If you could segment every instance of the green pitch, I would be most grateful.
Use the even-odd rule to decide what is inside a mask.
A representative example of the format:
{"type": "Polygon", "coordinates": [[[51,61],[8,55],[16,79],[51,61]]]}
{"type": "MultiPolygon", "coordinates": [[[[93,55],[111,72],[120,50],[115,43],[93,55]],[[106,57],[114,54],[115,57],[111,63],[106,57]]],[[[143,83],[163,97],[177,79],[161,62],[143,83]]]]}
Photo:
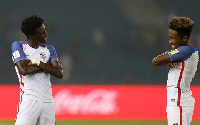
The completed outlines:
{"type": "MultiPolygon", "coordinates": [[[[56,125],[167,125],[167,122],[165,121],[57,121],[56,125]]],[[[0,125],[14,125],[14,121],[0,121],[0,125]]],[[[193,121],[191,125],[200,125],[200,121],[193,121]]]]}

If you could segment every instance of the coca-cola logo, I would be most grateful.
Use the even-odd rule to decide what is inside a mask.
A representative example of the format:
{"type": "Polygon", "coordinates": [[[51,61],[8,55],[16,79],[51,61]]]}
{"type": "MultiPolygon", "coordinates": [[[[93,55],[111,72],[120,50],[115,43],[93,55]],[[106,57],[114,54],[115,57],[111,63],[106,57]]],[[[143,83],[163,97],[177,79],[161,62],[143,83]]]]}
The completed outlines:
{"type": "Polygon", "coordinates": [[[85,94],[72,94],[70,90],[66,89],[59,91],[54,97],[55,101],[55,105],[56,115],[62,115],[66,114],[75,115],[107,115],[116,114],[119,110],[118,108],[116,98],[117,100],[117,91],[113,90],[97,89],[92,90],[85,94]]]}

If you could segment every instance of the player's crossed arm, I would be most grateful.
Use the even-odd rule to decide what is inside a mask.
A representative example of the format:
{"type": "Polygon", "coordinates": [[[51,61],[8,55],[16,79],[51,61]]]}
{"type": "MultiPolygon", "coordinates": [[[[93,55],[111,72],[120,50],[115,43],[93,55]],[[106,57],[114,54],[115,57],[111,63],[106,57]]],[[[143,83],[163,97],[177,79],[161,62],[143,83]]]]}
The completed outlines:
{"type": "Polygon", "coordinates": [[[159,55],[152,60],[152,64],[156,66],[160,66],[165,65],[172,67],[176,67],[181,63],[179,62],[171,62],[170,57],[168,53],[164,53],[160,55],[159,55]]]}
{"type": "Polygon", "coordinates": [[[168,53],[164,53],[162,54],[157,56],[152,60],[152,64],[156,66],[165,65],[169,64],[170,62],[170,58],[168,53]]]}
{"type": "Polygon", "coordinates": [[[19,71],[22,75],[27,75],[35,73],[42,72],[42,71],[39,67],[34,65],[30,65],[30,61],[24,59],[24,60],[17,61],[15,64],[17,67],[19,71]]]}
{"type": "Polygon", "coordinates": [[[171,66],[176,67],[180,64],[180,62],[187,60],[192,54],[194,52],[198,50],[195,47],[191,46],[180,46],[180,47],[176,49],[169,52],[164,53],[160,55],[159,55],[152,60],[152,64],[156,66],[163,65],[167,65],[171,66]]]}
{"type": "Polygon", "coordinates": [[[42,70],[45,72],[46,72],[58,78],[62,79],[63,75],[63,72],[61,64],[56,60],[55,60],[50,63],[44,63],[40,61],[35,59],[31,59],[29,63],[29,65],[33,65],[37,66],[42,70]]]}

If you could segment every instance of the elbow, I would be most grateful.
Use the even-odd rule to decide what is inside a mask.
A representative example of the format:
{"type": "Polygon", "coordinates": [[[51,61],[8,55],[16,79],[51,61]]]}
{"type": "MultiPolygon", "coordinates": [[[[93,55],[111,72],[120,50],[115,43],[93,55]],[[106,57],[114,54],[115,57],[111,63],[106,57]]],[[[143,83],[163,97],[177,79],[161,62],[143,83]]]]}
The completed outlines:
{"type": "Polygon", "coordinates": [[[63,73],[61,72],[57,77],[60,79],[64,78],[63,77],[63,73]]]}
{"type": "Polygon", "coordinates": [[[63,74],[58,77],[60,79],[62,79],[63,78],[63,74]]]}
{"type": "Polygon", "coordinates": [[[60,73],[60,74],[58,78],[62,79],[63,77],[63,70],[61,68],[60,73]]]}
{"type": "Polygon", "coordinates": [[[19,70],[20,75],[24,75],[22,76],[28,75],[28,72],[25,70],[19,70]]]}
{"type": "Polygon", "coordinates": [[[152,61],[152,65],[156,66],[160,65],[159,64],[157,61],[153,60],[152,61]]]}
{"type": "Polygon", "coordinates": [[[26,72],[20,72],[20,74],[24,76],[29,74],[26,72]]]}

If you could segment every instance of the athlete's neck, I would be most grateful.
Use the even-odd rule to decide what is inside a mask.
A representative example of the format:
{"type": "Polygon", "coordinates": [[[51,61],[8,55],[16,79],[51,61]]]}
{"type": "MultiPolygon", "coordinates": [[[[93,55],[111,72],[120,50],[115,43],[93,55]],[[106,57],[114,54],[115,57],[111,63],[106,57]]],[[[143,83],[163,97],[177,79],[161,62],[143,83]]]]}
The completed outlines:
{"type": "Polygon", "coordinates": [[[39,46],[39,42],[34,41],[30,39],[28,39],[27,42],[30,47],[37,49],[39,46]]]}

